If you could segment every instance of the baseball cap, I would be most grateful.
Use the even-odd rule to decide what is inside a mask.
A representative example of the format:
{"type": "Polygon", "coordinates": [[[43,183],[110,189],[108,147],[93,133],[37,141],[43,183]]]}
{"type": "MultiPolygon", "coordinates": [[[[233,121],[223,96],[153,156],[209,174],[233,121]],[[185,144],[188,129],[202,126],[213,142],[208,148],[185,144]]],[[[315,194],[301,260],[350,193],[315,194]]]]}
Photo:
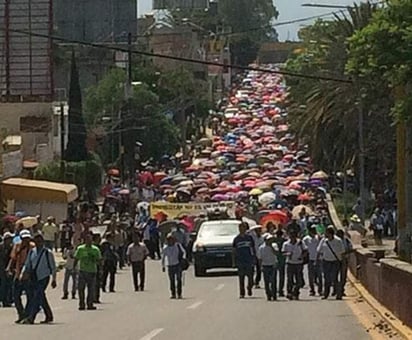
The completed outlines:
{"type": "Polygon", "coordinates": [[[5,232],[3,235],[3,239],[12,238],[15,236],[10,232],[5,232]]]}
{"type": "Polygon", "coordinates": [[[25,229],[24,229],[22,230],[21,230],[19,235],[21,239],[26,238],[31,238],[31,234],[29,230],[25,229]]]}

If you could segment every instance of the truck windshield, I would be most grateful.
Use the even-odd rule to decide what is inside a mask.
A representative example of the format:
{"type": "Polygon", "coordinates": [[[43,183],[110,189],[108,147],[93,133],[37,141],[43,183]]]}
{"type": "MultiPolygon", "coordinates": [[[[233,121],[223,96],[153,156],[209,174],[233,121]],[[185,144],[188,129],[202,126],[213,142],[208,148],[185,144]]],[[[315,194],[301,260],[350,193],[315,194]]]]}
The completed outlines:
{"type": "Polygon", "coordinates": [[[238,228],[239,224],[235,223],[233,224],[207,224],[201,227],[199,235],[201,237],[222,236],[229,236],[236,235],[238,232],[238,228]]]}

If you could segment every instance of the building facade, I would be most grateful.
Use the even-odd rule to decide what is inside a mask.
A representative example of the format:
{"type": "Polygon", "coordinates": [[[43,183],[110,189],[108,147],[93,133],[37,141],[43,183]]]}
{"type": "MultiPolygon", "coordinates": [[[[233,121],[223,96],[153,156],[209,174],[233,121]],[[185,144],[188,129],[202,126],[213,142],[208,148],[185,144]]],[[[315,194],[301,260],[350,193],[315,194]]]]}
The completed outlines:
{"type": "Polygon", "coordinates": [[[54,30],[58,36],[72,40],[77,40],[89,42],[116,42],[127,41],[127,33],[136,34],[137,8],[137,0],[54,0],[54,30]]]}

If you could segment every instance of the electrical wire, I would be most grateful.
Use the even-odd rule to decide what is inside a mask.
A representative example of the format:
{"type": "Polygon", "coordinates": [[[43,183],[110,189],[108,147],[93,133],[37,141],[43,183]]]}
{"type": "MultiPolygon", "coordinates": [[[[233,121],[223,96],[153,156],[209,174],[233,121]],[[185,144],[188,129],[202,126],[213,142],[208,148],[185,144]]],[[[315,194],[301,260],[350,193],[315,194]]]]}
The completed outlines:
{"type": "MultiPolygon", "coordinates": [[[[26,35],[50,39],[56,41],[93,47],[96,48],[118,51],[126,53],[130,52],[133,54],[145,56],[153,58],[160,58],[195,64],[197,64],[242,70],[243,71],[256,71],[258,72],[275,74],[292,77],[327,81],[331,81],[343,83],[352,83],[353,81],[349,79],[335,78],[326,76],[305,74],[293,72],[275,70],[266,68],[246,66],[235,65],[209,61],[199,60],[188,58],[154,53],[141,51],[120,47],[111,46],[95,43],[72,39],[69,39],[53,35],[37,33],[14,29],[9,29],[7,31],[26,35]]],[[[0,28],[0,31],[6,31],[6,28],[0,28]]]]}

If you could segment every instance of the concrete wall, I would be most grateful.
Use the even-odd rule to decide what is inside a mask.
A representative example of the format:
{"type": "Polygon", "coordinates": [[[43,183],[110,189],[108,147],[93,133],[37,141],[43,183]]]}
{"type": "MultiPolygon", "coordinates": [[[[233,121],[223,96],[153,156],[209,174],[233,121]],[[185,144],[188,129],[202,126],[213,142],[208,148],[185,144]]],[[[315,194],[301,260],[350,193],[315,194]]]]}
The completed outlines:
{"type": "Polygon", "coordinates": [[[52,108],[51,103],[0,103],[0,129],[5,129],[8,134],[20,134],[20,118],[27,116],[47,116],[51,117],[52,112],[52,108]]]}
{"type": "MultiPolygon", "coordinates": [[[[351,272],[368,291],[373,297],[389,310],[408,327],[412,327],[412,265],[408,263],[392,258],[386,258],[376,259],[382,255],[380,250],[376,251],[361,247],[360,242],[360,235],[356,232],[351,232],[353,235],[352,240],[356,248],[355,252],[350,255],[349,262],[349,267],[351,272]]],[[[335,226],[341,225],[330,197],[327,198],[330,216],[335,226]]]]}
{"type": "Polygon", "coordinates": [[[50,122],[50,127],[38,132],[22,132],[20,121],[22,117],[48,117],[52,123],[52,103],[0,103],[0,130],[9,135],[14,134],[22,136],[22,150],[24,159],[36,159],[36,149],[38,144],[47,144],[49,148],[49,154],[53,155],[53,136],[52,125],[50,122]]]}
{"type": "Polygon", "coordinates": [[[395,259],[383,259],[377,260],[373,252],[359,247],[356,252],[352,254],[350,261],[350,269],[352,273],[373,296],[377,300],[388,309],[407,326],[412,327],[412,265],[395,259]]]}

